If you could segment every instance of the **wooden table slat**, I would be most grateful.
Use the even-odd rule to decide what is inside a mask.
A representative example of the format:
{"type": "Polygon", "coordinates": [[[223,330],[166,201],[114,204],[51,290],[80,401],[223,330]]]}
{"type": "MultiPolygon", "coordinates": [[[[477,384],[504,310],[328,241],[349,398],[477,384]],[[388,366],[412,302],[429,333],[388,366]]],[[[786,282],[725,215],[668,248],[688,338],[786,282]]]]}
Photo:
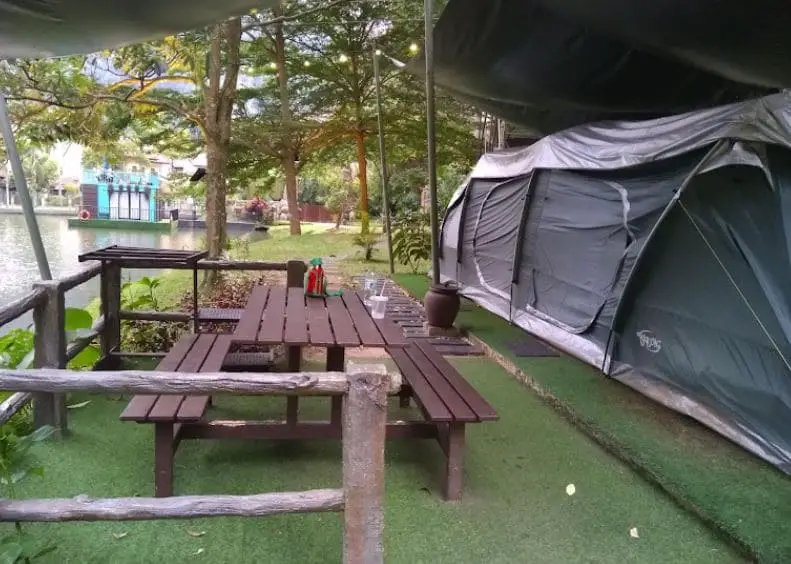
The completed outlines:
{"type": "Polygon", "coordinates": [[[415,364],[425,376],[428,382],[449,409],[455,420],[463,422],[474,422],[478,420],[477,416],[462,398],[418,346],[413,344],[409,347],[404,349],[415,364]]]}
{"type": "MultiPolygon", "coordinates": [[[[212,367],[206,366],[210,356],[215,355],[214,364],[219,363],[218,372],[221,367],[224,354],[221,347],[216,347],[217,341],[221,339],[227,340],[227,336],[219,336],[215,334],[201,334],[187,356],[178,369],[179,372],[202,372],[215,371],[212,367]],[[218,360],[216,359],[222,352],[222,357],[218,360]]],[[[203,395],[199,396],[186,396],[178,408],[175,420],[182,421],[198,421],[203,417],[209,401],[209,396],[203,395]]]]}
{"type": "Polygon", "coordinates": [[[329,321],[329,315],[326,306],[325,300],[321,298],[313,298],[306,298],[308,325],[310,343],[315,346],[335,346],[335,341],[329,321]]]}
{"type": "MultiPolygon", "coordinates": [[[[408,345],[408,341],[404,336],[400,328],[390,319],[386,317],[385,319],[372,319],[384,339],[387,346],[390,347],[404,347],[408,345]]],[[[354,294],[364,309],[367,309],[363,301],[363,297],[361,291],[354,294]]]]}
{"type": "Polygon", "coordinates": [[[344,347],[356,347],[360,345],[360,340],[351,318],[341,298],[334,296],[325,298],[327,310],[337,346],[344,347]]]}
{"type": "Polygon", "coordinates": [[[448,382],[458,393],[481,421],[498,419],[498,415],[492,406],[486,402],[473,386],[468,383],[456,370],[432,345],[427,342],[414,341],[414,345],[418,347],[424,354],[429,361],[443,374],[458,374],[458,378],[445,378],[448,382]]]}
{"type": "Polygon", "coordinates": [[[172,372],[177,370],[186,355],[192,347],[196,339],[197,335],[186,335],[181,337],[162,360],[158,363],[157,368],[158,371],[172,372]]]}
{"type": "Polygon", "coordinates": [[[148,416],[148,421],[175,421],[176,416],[185,396],[181,395],[159,395],[148,416]]]}
{"type": "Polygon", "coordinates": [[[269,296],[268,301],[264,310],[260,329],[258,333],[258,342],[264,344],[283,344],[283,332],[286,307],[286,288],[282,287],[274,287],[269,289],[269,296]]]}
{"type": "Polygon", "coordinates": [[[204,361],[208,355],[216,339],[216,334],[205,333],[198,336],[193,346],[180,365],[177,371],[184,373],[196,373],[200,371],[204,361]]]}
{"type": "Polygon", "coordinates": [[[268,287],[259,285],[255,287],[251,295],[233,334],[235,340],[248,343],[255,343],[261,321],[267,302],[270,290],[268,287]]]}
{"type": "Polygon", "coordinates": [[[303,288],[288,288],[286,310],[284,341],[289,345],[309,345],[308,335],[307,312],[305,304],[305,297],[303,288]]]}
{"type": "Polygon", "coordinates": [[[177,418],[178,422],[193,421],[198,421],[202,419],[209,402],[209,396],[186,396],[178,409],[177,418]]]}
{"type": "Polygon", "coordinates": [[[413,362],[402,349],[394,349],[389,351],[390,355],[403,375],[405,381],[412,387],[415,398],[420,398],[420,407],[424,411],[424,415],[428,420],[437,421],[452,421],[453,417],[443,401],[425,379],[413,362]]]}
{"type": "Polygon", "coordinates": [[[145,420],[155,403],[158,397],[157,395],[135,395],[130,401],[119,418],[123,421],[140,421],[145,420]]]}
{"type": "Polygon", "coordinates": [[[230,349],[233,338],[231,335],[218,335],[210,351],[201,368],[200,372],[217,372],[221,371],[226,357],[230,349]]]}
{"type": "Polygon", "coordinates": [[[385,345],[385,341],[373,320],[363,304],[354,293],[347,293],[341,297],[353,321],[356,330],[364,346],[382,347],[385,345]]]}

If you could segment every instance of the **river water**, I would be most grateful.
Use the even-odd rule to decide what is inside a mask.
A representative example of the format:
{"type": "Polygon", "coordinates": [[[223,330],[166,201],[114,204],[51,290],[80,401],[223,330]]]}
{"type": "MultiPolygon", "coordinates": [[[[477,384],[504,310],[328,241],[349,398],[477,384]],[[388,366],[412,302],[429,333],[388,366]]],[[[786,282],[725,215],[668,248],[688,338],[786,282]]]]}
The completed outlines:
{"type": "MultiPolygon", "coordinates": [[[[78,255],[90,250],[115,244],[127,246],[179,249],[193,249],[198,242],[194,231],[179,231],[171,233],[160,233],[156,232],[69,228],[65,217],[39,216],[38,221],[53,278],[75,273],[88,266],[78,262],[78,255]]],[[[0,214],[0,307],[30,291],[34,282],[41,279],[23,215],[0,214]]],[[[66,293],[66,306],[83,307],[99,294],[99,278],[97,277],[66,293]]],[[[32,321],[30,313],[0,329],[0,334],[10,328],[28,326],[32,321]]],[[[156,274],[156,271],[124,270],[123,275],[125,280],[156,274]]]]}

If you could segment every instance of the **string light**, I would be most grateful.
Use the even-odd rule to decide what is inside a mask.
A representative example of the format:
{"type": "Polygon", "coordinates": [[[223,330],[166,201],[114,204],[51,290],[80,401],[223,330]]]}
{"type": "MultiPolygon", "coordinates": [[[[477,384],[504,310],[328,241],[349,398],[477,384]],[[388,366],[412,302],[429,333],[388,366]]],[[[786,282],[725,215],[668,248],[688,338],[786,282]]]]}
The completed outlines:
{"type": "Polygon", "coordinates": [[[410,52],[414,53],[418,52],[419,48],[418,44],[413,42],[413,43],[410,44],[409,49],[410,52]]]}
{"type": "Polygon", "coordinates": [[[269,64],[269,68],[273,70],[275,70],[277,69],[277,65],[276,62],[272,62],[269,64]]]}
{"type": "Polygon", "coordinates": [[[305,60],[303,64],[304,67],[310,67],[311,65],[310,61],[306,60],[305,60]]]}
{"type": "Polygon", "coordinates": [[[377,56],[381,56],[382,55],[382,51],[380,49],[376,49],[375,53],[377,56]]]}
{"type": "Polygon", "coordinates": [[[345,54],[341,54],[338,59],[338,60],[340,63],[344,63],[348,62],[349,59],[347,55],[345,54]]]}

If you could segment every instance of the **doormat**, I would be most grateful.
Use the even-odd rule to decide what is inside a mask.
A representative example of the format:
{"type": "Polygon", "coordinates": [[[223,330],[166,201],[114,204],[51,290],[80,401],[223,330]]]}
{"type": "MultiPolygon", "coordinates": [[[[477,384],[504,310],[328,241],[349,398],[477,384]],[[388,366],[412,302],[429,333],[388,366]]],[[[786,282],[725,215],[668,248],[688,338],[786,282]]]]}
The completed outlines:
{"type": "Polygon", "coordinates": [[[511,341],[506,343],[506,347],[517,357],[554,357],[559,356],[559,353],[539,340],[528,335],[517,341],[511,341]]]}

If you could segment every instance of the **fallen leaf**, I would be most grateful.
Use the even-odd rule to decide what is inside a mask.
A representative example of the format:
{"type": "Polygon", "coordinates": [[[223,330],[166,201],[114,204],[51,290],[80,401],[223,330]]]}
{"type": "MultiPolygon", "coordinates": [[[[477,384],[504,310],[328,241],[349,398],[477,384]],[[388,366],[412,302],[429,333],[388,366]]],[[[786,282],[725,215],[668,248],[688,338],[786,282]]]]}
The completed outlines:
{"type": "Polygon", "coordinates": [[[566,487],[566,492],[568,496],[571,496],[575,494],[576,490],[576,488],[574,484],[568,484],[566,487]]]}
{"type": "Polygon", "coordinates": [[[191,536],[196,538],[204,536],[207,533],[204,531],[198,531],[186,530],[187,534],[191,536]]]}
{"type": "Polygon", "coordinates": [[[113,537],[117,540],[119,540],[124,538],[129,535],[128,534],[127,532],[124,532],[120,533],[113,533],[113,537]]]}
{"type": "Polygon", "coordinates": [[[194,551],[193,556],[197,556],[202,554],[206,551],[205,550],[204,548],[199,548],[195,553],[194,551]]]}
{"type": "Polygon", "coordinates": [[[629,533],[632,538],[639,538],[638,529],[635,527],[634,527],[630,529],[629,533]]]}
{"type": "Polygon", "coordinates": [[[77,409],[85,407],[89,404],[91,403],[91,399],[86,401],[70,405],[66,405],[67,409],[77,409]]]}

